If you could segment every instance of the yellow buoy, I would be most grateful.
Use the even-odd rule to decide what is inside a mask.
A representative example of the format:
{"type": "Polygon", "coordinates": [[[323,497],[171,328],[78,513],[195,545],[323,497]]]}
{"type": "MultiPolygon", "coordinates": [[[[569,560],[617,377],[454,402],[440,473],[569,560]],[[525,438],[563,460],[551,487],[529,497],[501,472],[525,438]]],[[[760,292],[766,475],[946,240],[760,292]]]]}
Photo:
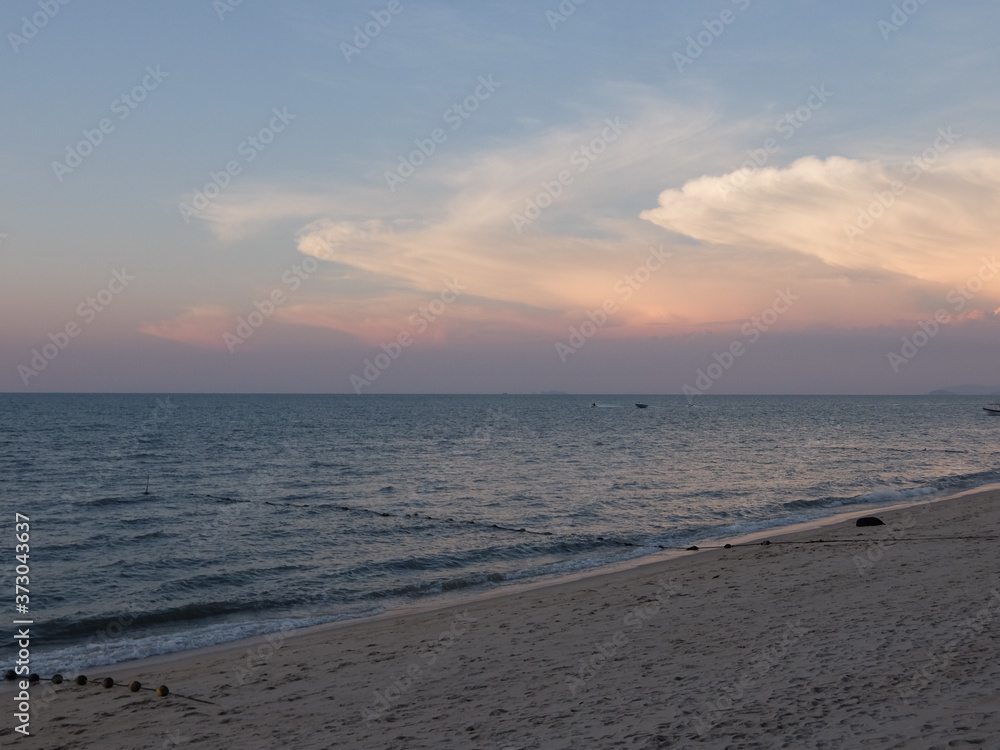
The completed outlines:
{"type": "Polygon", "coordinates": [[[169,693],[169,688],[165,685],[160,685],[156,690],[156,694],[161,697],[166,697],[169,693]]]}

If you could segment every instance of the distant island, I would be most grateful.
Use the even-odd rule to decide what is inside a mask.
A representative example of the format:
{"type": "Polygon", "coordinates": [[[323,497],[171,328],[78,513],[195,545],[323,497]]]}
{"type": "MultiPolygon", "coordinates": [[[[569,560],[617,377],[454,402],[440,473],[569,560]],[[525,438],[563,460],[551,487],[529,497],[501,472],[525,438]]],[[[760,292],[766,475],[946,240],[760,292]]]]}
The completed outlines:
{"type": "Polygon", "coordinates": [[[977,386],[974,385],[970,386],[961,386],[953,387],[931,391],[928,395],[935,396],[1000,396],[1000,387],[995,387],[977,386]]]}

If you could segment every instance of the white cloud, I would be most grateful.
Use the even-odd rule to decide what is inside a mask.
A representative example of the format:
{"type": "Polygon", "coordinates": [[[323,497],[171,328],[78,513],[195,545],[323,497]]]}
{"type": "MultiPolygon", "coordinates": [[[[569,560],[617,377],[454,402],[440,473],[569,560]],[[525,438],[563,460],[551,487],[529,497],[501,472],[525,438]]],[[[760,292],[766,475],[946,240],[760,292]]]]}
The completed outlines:
{"type": "MultiPolygon", "coordinates": [[[[392,192],[376,170],[374,182],[291,188],[260,185],[223,195],[204,217],[221,240],[240,240],[282,219],[308,219],[294,238],[299,252],[356,270],[312,289],[282,313],[286,322],[334,328],[368,339],[391,334],[412,309],[438,291],[446,280],[456,280],[469,289],[446,326],[475,325],[487,328],[491,319],[522,330],[560,330],[610,297],[624,303],[606,333],[660,335],[702,327],[726,327],[747,319],[781,282],[810,288],[810,304],[796,309],[801,326],[823,321],[856,326],[905,318],[920,306],[911,284],[963,279],[975,270],[998,230],[996,206],[1000,157],[993,153],[949,151],[915,181],[904,165],[835,157],[804,157],[785,167],[766,167],[751,174],[690,175],[731,162],[748,138],[759,138],[760,123],[718,124],[710,111],[683,111],[643,90],[633,90],[617,112],[588,113],[577,126],[552,128],[526,140],[470,151],[448,142],[392,192]],[[617,297],[614,285],[659,244],[674,255],[669,265],[626,302],[617,297]],[[574,178],[520,233],[511,219],[563,169],[574,178]],[[896,181],[906,188],[869,228],[850,238],[845,229],[896,181]],[[617,119],[624,127],[592,160],[581,153],[617,119]],[[659,208],[640,211],[666,182],[682,186],[661,193],[659,208]],[[699,240],[700,246],[677,241],[661,229],[699,240]],[[845,293],[862,304],[844,305],[845,293]]],[[[393,169],[397,160],[387,157],[384,170],[393,169]]]]}
{"type": "Polygon", "coordinates": [[[740,173],[704,177],[660,194],[659,207],[642,212],[642,217],[660,226],[709,244],[731,246],[752,254],[764,250],[792,251],[817,258],[834,267],[869,271],[880,270],[933,282],[962,281],[980,265],[982,256],[995,253],[1000,216],[996,208],[1000,194],[1000,153],[967,151],[944,154],[926,171],[916,164],[887,165],[877,161],[858,161],[839,157],[799,159],[784,169],[763,168],[748,176],[740,173]]]}

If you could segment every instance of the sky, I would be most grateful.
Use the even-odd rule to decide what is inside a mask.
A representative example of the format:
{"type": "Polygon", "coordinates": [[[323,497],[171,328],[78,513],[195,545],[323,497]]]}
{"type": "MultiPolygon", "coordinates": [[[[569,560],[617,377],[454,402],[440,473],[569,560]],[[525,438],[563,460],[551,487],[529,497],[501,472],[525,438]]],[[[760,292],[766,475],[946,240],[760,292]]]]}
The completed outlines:
{"type": "Polygon", "coordinates": [[[684,394],[916,394],[959,385],[1000,386],[1000,63],[1000,5],[993,0],[659,0],[392,0],[369,2],[194,0],[160,3],[65,0],[9,0],[0,11],[0,129],[0,392],[609,393],[684,394]]]}

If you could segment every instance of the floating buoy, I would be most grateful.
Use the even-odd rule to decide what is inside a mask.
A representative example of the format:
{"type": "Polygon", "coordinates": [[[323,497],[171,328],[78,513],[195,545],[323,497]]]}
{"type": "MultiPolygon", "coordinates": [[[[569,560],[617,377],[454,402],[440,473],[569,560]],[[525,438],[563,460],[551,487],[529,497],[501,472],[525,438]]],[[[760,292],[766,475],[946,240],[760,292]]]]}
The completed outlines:
{"type": "Polygon", "coordinates": [[[32,684],[38,683],[41,679],[39,675],[35,673],[33,673],[29,675],[29,682],[32,684]]]}
{"type": "MultiPolygon", "coordinates": [[[[157,688],[145,687],[138,681],[134,680],[128,683],[123,682],[117,683],[113,677],[106,677],[94,682],[108,689],[115,687],[127,687],[131,693],[137,693],[143,690],[154,692],[161,697],[173,695],[179,698],[209,705],[216,705],[213,701],[172,693],[166,685],[161,685],[157,688]]],[[[63,675],[57,673],[47,678],[34,674],[28,676],[31,681],[36,683],[47,679],[57,686],[67,680],[63,675]]],[[[2,672],[2,677],[11,680],[17,680],[16,670],[10,669],[2,672]]],[[[88,684],[88,678],[84,675],[80,675],[73,679],[76,685],[83,686],[88,684]]]]}

